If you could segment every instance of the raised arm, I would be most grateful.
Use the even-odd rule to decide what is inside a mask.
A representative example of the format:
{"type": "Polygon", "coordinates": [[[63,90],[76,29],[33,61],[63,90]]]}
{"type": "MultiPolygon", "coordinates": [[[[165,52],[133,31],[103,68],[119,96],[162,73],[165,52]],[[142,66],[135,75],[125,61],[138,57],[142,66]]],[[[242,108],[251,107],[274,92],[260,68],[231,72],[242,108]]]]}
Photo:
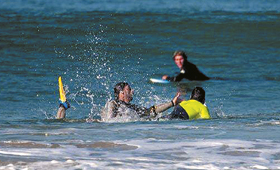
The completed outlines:
{"type": "Polygon", "coordinates": [[[176,105],[180,102],[179,96],[180,98],[180,93],[177,93],[175,97],[169,102],[161,104],[154,106],[155,110],[154,110],[156,114],[163,112],[176,105]]]}

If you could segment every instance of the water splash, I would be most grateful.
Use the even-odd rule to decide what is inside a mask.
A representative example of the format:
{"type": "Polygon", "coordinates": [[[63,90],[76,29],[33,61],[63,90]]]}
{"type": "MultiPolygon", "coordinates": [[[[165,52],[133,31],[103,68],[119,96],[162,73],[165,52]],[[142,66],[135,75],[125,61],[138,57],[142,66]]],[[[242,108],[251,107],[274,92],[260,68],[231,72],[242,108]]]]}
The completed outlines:
{"type": "Polygon", "coordinates": [[[133,50],[129,47],[133,41],[133,35],[126,32],[129,32],[127,28],[114,28],[99,24],[94,25],[89,27],[85,30],[79,30],[85,32],[84,34],[71,35],[75,41],[71,44],[63,48],[56,47],[55,51],[59,58],[70,61],[60,70],[65,70],[65,76],[69,76],[71,84],[69,86],[72,92],[71,98],[78,106],[82,106],[89,109],[89,119],[98,116],[107,99],[111,97],[114,85],[118,82],[130,80],[132,76],[135,80],[135,73],[139,72],[141,57],[134,58],[135,54],[137,54],[137,50],[133,50]],[[117,32],[119,37],[116,37],[117,42],[109,42],[108,36],[116,34],[117,32]]]}

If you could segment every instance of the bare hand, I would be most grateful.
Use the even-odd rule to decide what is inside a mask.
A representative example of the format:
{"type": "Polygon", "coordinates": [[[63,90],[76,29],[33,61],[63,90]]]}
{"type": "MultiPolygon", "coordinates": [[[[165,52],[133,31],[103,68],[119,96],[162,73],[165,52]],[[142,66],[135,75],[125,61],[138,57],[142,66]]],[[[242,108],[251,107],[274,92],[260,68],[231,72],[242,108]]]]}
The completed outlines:
{"type": "Polygon", "coordinates": [[[166,75],[165,75],[161,77],[163,78],[161,79],[166,80],[168,76],[166,75]]]}
{"type": "Polygon", "coordinates": [[[180,97],[180,93],[178,92],[175,97],[174,97],[172,101],[173,101],[174,105],[176,105],[180,103],[182,100],[178,97],[180,97]]]}

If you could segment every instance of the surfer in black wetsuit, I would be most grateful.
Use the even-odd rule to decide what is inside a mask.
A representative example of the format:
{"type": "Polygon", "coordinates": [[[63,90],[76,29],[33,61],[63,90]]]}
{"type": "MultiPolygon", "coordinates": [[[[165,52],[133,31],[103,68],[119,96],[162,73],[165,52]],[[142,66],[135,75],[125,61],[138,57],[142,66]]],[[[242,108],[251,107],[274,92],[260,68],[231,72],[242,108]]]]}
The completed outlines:
{"type": "Polygon", "coordinates": [[[180,94],[179,93],[169,102],[147,108],[133,104],[129,103],[132,101],[133,97],[133,91],[127,82],[121,82],[117,84],[116,83],[114,90],[115,99],[107,102],[104,108],[101,113],[101,121],[108,121],[112,120],[116,118],[122,118],[124,117],[131,120],[138,120],[142,118],[146,119],[155,118],[157,114],[166,110],[172,107],[178,103],[179,102],[178,98],[180,94]]]}
{"type": "Polygon", "coordinates": [[[182,51],[175,51],[174,56],[173,54],[173,59],[176,64],[180,69],[180,73],[176,76],[175,77],[171,77],[167,75],[165,75],[161,78],[164,80],[174,81],[176,82],[180,81],[184,78],[185,78],[192,81],[195,80],[203,81],[205,80],[209,80],[210,78],[203,74],[197,67],[197,66],[187,60],[187,55],[182,51]]]}

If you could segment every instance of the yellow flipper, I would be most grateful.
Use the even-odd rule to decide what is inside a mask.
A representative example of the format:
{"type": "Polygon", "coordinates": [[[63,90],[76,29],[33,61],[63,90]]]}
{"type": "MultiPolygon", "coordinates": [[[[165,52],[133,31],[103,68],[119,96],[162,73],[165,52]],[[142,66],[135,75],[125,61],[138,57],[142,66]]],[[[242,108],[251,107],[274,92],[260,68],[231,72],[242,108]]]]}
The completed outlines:
{"type": "Polygon", "coordinates": [[[59,76],[58,80],[59,88],[60,100],[61,102],[65,102],[66,100],[66,96],[65,92],[63,88],[63,85],[61,76],[59,76]]]}

